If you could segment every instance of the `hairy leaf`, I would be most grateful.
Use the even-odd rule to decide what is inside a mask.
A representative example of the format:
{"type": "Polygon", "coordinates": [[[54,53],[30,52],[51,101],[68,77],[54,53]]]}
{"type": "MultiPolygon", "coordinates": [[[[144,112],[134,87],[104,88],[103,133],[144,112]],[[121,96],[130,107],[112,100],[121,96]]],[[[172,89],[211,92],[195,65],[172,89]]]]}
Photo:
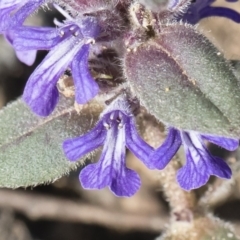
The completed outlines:
{"type": "Polygon", "coordinates": [[[186,130],[194,130],[202,133],[206,133],[237,138],[240,136],[240,90],[239,83],[228,65],[222,57],[217,52],[215,48],[206,38],[196,31],[193,27],[184,25],[168,25],[163,28],[159,36],[150,40],[127,52],[124,59],[125,74],[130,83],[131,88],[140,99],[142,103],[148,110],[152,114],[158,119],[171,126],[186,130]]]}
{"type": "Polygon", "coordinates": [[[190,25],[181,25],[177,26],[169,26],[160,36],[160,44],[164,47],[165,51],[168,51],[175,60],[176,63],[184,70],[190,81],[195,82],[197,88],[225,115],[233,124],[240,125],[240,87],[238,81],[231,70],[231,67],[217,50],[203,35],[198,32],[190,25]]]}
{"type": "Polygon", "coordinates": [[[76,168],[84,159],[76,163],[70,163],[65,157],[62,150],[62,143],[64,139],[81,135],[92,128],[98,117],[101,107],[95,103],[88,104],[83,109],[79,115],[74,109],[72,100],[62,98],[53,114],[46,118],[40,118],[32,113],[25,104],[20,100],[10,104],[2,110],[0,112],[0,186],[13,188],[20,187],[25,187],[53,181],[68,173],[71,170],[76,168]]]}

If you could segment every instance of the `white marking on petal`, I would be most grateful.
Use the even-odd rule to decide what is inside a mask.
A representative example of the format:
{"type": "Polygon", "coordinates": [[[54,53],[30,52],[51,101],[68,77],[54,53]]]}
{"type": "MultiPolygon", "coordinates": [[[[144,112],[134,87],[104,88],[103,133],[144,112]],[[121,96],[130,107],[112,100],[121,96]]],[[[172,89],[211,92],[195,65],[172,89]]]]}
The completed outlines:
{"type": "Polygon", "coordinates": [[[103,121],[103,125],[108,131],[110,129],[110,125],[108,123],[104,122],[103,121]]]}
{"type": "Polygon", "coordinates": [[[53,23],[58,27],[63,27],[66,25],[58,20],[59,19],[54,18],[53,23]]]}
{"type": "Polygon", "coordinates": [[[60,36],[63,37],[65,33],[64,32],[62,29],[60,32],[60,36]]]}
{"type": "Polygon", "coordinates": [[[125,167],[125,163],[123,161],[122,163],[124,156],[125,158],[125,148],[126,142],[125,137],[126,139],[125,132],[125,127],[120,128],[122,129],[118,129],[117,134],[117,136],[115,136],[116,140],[115,147],[114,156],[115,162],[114,160],[113,166],[118,176],[119,175],[125,176],[125,171],[123,171],[121,170],[125,167]]]}
{"type": "Polygon", "coordinates": [[[114,118],[115,112],[112,112],[110,116],[110,120],[113,120],[114,118]]]}
{"type": "Polygon", "coordinates": [[[90,38],[86,40],[85,39],[85,44],[95,44],[96,41],[94,40],[96,39],[90,38]]]}
{"type": "Polygon", "coordinates": [[[73,36],[76,37],[79,35],[79,32],[77,31],[73,33],[73,36]]]}
{"type": "Polygon", "coordinates": [[[183,143],[184,147],[186,152],[190,152],[193,159],[196,165],[201,159],[201,155],[198,152],[197,150],[202,151],[204,151],[200,135],[198,133],[194,132],[181,132],[183,143]]]}
{"type": "Polygon", "coordinates": [[[30,77],[25,89],[24,93],[27,94],[28,104],[34,101],[40,97],[44,98],[44,95],[40,96],[39,89],[44,89],[47,85],[51,86],[54,81],[57,81],[61,74],[68,66],[81,47],[83,45],[75,45],[75,38],[68,38],[54,47],[48,54],[41,64],[37,68],[30,77]],[[30,88],[31,92],[28,92],[28,85],[30,88]]]}

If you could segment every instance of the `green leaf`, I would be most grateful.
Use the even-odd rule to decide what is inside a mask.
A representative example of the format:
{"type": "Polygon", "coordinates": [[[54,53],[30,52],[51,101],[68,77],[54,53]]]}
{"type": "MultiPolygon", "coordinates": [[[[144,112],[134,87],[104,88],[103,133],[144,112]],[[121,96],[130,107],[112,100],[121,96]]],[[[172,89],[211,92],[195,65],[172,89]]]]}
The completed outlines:
{"type": "Polygon", "coordinates": [[[101,106],[93,102],[87,105],[82,109],[80,115],[76,112],[73,106],[73,101],[62,97],[57,107],[53,114],[46,118],[41,118],[33,114],[23,102],[19,100],[8,105],[0,112],[0,186],[12,188],[32,186],[39,184],[53,181],[68,173],[73,169],[76,169],[78,165],[84,161],[85,157],[76,163],[72,163],[67,160],[62,150],[62,143],[66,138],[78,136],[90,130],[94,125],[101,110],[101,106]]]}
{"type": "Polygon", "coordinates": [[[215,48],[204,36],[199,33],[191,26],[177,24],[171,25],[163,26],[159,35],[140,45],[129,50],[126,54],[124,59],[125,75],[129,82],[132,90],[139,98],[148,111],[161,121],[168,125],[185,130],[193,130],[198,132],[230,137],[239,138],[240,134],[240,90],[239,83],[228,65],[221,55],[219,55],[215,48]]]}
{"type": "Polygon", "coordinates": [[[214,46],[211,42],[193,27],[189,25],[180,25],[176,26],[169,26],[160,36],[160,44],[164,47],[166,51],[169,51],[178,64],[182,67],[191,80],[195,82],[197,86],[201,91],[231,122],[237,126],[240,126],[240,89],[238,81],[231,70],[230,64],[226,62],[222,55],[214,46]]]}

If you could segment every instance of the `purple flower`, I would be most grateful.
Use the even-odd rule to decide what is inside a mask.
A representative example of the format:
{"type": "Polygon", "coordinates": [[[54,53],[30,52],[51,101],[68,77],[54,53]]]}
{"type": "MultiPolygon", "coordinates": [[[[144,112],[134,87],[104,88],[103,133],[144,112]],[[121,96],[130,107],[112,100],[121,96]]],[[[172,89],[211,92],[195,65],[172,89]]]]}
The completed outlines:
{"type": "Polygon", "coordinates": [[[117,98],[101,115],[101,119],[91,131],[84,135],[77,138],[66,140],[63,144],[63,149],[67,158],[72,161],[76,161],[84,155],[103,145],[102,155],[97,163],[90,164],[83,169],[80,174],[80,181],[84,189],[100,189],[108,186],[115,195],[129,197],[136,193],[140,186],[140,178],[136,172],[126,167],[125,159],[126,151],[125,146],[132,152],[150,168],[154,168],[149,160],[149,156],[152,152],[153,148],[143,141],[139,135],[135,126],[135,121],[126,101],[124,98],[117,98]]]}
{"type": "MultiPolygon", "coordinates": [[[[189,23],[194,24],[198,23],[200,20],[204,18],[217,16],[218,17],[224,17],[232,20],[238,23],[240,23],[240,15],[238,12],[228,8],[224,7],[210,6],[212,3],[216,1],[217,0],[196,0],[196,1],[192,3],[189,7],[187,11],[180,19],[189,23]]],[[[228,2],[236,2],[239,0],[225,0],[228,2]]]]}
{"type": "MultiPolygon", "coordinates": [[[[40,5],[44,3],[45,0],[30,0],[32,1],[26,0],[1,0],[0,5],[0,34],[4,34],[5,37],[11,45],[13,42],[13,37],[10,31],[12,32],[22,25],[28,16],[37,9],[40,5]]],[[[26,51],[22,50],[24,51],[16,51],[16,54],[19,60],[29,66],[33,64],[35,60],[37,51],[36,50],[26,51]]]]}
{"type": "Polygon", "coordinates": [[[236,149],[239,145],[239,141],[235,139],[228,138],[202,134],[192,131],[182,131],[172,128],[170,128],[166,139],[164,143],[150,156],[150,160],[154,166],[158,169],[162,169],[166,167],[166,166],[176,153],[181,145],[183,144],[186,156],[186,164],[178,171],[177,178],[178,182],[183,189],[188,190],[198,188],[205,184],[208,180],[211,175],[217,176],[221,178],[225,178],[229,179],[231,176],[231,170],[227,164],[221,159],[217,157],[211,155],[207,149],[204,144],[204,140],[207,140],[228,150],[232,151],[236,149]]]}
{"type": "Polygon", "coordinates": [[[99,33],[99,27],[94,17],[84,17],[80,19],[73,20],[70,16],[66,16],[69,18],[63,23],[56,22],[60,28],[56,29],[54,28],[29,27],[19,28],[17,32],[14,33],[14,43],[15,49],[22,51],[33,50],[50,50],[50,51],[43,61],[36,69],[30,77],[24,90],[23,98],[30,107],[33,112],[41,116],[47,116],[53,111],[58,101],[59,94],[56,85],[57,82],[66,69],[71,67],[75,88],[75,94],[76,102],[82,105],[97,95],[99,89],[97,84],[92,77],[88,68],[88,58],[90,46],[95,40],[99,33]]]}

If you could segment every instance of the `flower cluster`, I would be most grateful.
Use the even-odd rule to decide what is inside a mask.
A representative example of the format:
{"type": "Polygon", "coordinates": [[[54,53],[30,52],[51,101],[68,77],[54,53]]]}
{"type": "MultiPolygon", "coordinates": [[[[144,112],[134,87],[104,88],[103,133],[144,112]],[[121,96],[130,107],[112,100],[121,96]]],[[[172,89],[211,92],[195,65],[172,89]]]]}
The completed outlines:
{"type": "Polygon", "coordinates": [[[178,182],[183,189],[188,190],[197,188],[205,184],[212,174],[221,178],[231,178],[231,170],[223,160],[217,157],[212,156],[205,146],[203,140],[207,140],[224,148],[231,151],[235,150],[239,144],[239,140],[208,135],[202,135],[196,132],[190,131],[183,131],[172,128],[170,128],[165,142],[158,148],[154,149],[141,139],[136,129],[133,115],[126,99],[121,97],[116,100],[101,114],[100,119],[95,128],[86,134],[78,138],[66,140],[63,144],[63,148],[66,156],[72,161],[76,161],[84,155],[103,145],[102,153],[98,163],[90,164],[81,171],[80,176],[80,181],[85,189],[100,189],[107,186],[118,196],[131,196],[140,188],[140,180],[138,175],[130,169],[126,168],[125,157],[125,145],[136,156],[150,169],[163,169],[174,156],[183,143],[186,154],[186,165],[179,170],[177,177],[178,182]]]}
{"type": "MultiPolygon", "coordinates": [[[[80,174],[80,181],[85,189],[99,189],[108,186],[116,196],[132,196],[140,188],[140,179],[137,173],[127,167],[125,161],[126,147],[150,169],[163,169],[175,155],[182,144],[186,154],[186,164],[178,171],[177,180],[182,188],[188,190],[197,188],[205,184],[211,175],[226,178],[231,178],[231,170],[222,159],[212,156],[204,144],[204,139],[231,151],[235,150],[239,144],[238,140],[195,132],[190,130],[186,131],[178,129],[173,126],[168,126],[168,134],[165,141],[159,148],[155,149],[148,145],[140,136],[135,125],[135,118],[130,104],[128,100],[128,94],[118,97],[103,111],[97,124],[91,131],[80,137],[66,140],[63,144],[64,153],[70,161],[76,161],[84,155],[98,148],[103,145],[102,153],[98,162],[90,164],[83,169],[80,174]]],[[[110,22],[106,13],[101,9],[96,13],[70,15],[56,4],[51,2],[52,6],[56,8],[66,19],[62,22],[54,21],[57,28],[24,26],[25,19],[48,1],[42,0],[1,0],[0,5],[0,31],[14,48],[19,59],[29,65],[33,64],[38,50],[48,50],[49,52],[41,63],[32,74],[27,83],[23,94],[23,98],[32,111],[41,116],[47,116],[52,113],[58,101],[59,93],[56,85],[58,80],[65,71],[70,68],[74,83],[76,103],[85,104],[99,93],[99,86],[93,78],[89,69],[89,57],[95,43],[101,45],[101,39],[111,44],[112,35],[110,31],[115,28],[116,21],[110,22]],[[105,27],[103,18],[108,20],[105,27]],[[102,18],[100,14],[106,14],[102,18]]],[[[186,3],[187,9],[178,16],[179,20],[194,24],[206,17],[219,16],[228,18],[236,22],[240,22],[240,15],[233,10],[227,8],[210,6],[215,0],[197,0],[189,5],[189,1],[178,1],[168,1],[169,11],[173,11],[186,3]]],[[[136,1],[119,1],[121,11],[127,10],[130,4],[136,1]]],[[[236,0],[225,0],[229,2],[236,2],[236,0]]]]}

